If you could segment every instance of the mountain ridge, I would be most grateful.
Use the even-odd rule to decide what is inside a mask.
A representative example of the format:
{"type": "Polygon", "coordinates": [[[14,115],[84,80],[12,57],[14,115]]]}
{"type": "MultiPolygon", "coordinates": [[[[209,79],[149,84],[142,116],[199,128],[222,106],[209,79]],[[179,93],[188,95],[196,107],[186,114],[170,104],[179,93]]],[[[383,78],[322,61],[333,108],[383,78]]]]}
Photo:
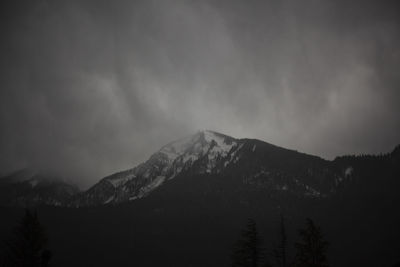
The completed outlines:
{"type": "MultiPolygon", "coordinates": [[[[263,187],[274,186],[278,190],[289,190],[288,182],[295,191],[303,190],[302,194],[316,197],[326,195],[329,190],[333,190],[331,184],[328,191],[322,187],[315,189],[318,184],[312,181],[307,183],[300,178],[295,178],[282,169],[288,168],[278,161],[284,162],[288,158],[293,161],[312,161],[317,165],[325,164],[330,162],[319,157],[279,147],[260,140],[246,138],[238,139],[213,131],[205,130],[169,143],[150,156],[148,160],[130,169],[105,177],[87,191],[80,195],[74,204],[78,206],[108,204],[134,200],[146,196],[158,187],[178,176],[199,175],[211,174],[216,175],[223,175],[229,173],[229,169],[235,169],[234,165],[239,164],[236,173],[246,177],[242,177],[245,183],[253,183],[263,187]]],[[[332,175],[331,180],[335,180],[332,175]]],[[[289,163],[293,165],[297,163],[289,163]]],[[[318,173],[324,172],[320,170],[318,173]]]]}
{"type": "MultiPolygon", "coordinates": [[[[229,176],[230,180],[225,183],[237,182],[239,186],[250,186],[263,190],[267,194],[276,196],[289,194],[299,197],[321,198],[330,196],[339,190],[347,180],[352,179],[354,169],[350,160],[346,160],[347,156],[337,157],[333,160],[329,160],[316,156],[277,146],[257,139],[243,138],[236,138],[210,130],[202,130],[188,136],[169,142],[154,153],[145,161],[131,168],[105,176],[85,191],[80,191],[64,181],[54,188],[60,192],[62,196],[58,199],[56,194],[50,192],[40,193],[44,195],[54,195],[52,200],[42,200],[43,198],[39,193],[31,194],[26,182],[30,182],[32,191],[39,182],[31,179],[34,175],[27,170],[20,171],[19,178],[25,173],[28,178],[13,184],[23,185],[21,192],[14,188],[15,194],[25,204],[32,200],[33,205],[41,204],[77,207],[116,204],[131,201],[145,197],[161,186],[178,177],[200,176],[200,178],[209,175],[218,177],[229,176]],[[23,194],[29,195],[25,200],[23,194]]],[[[15,203],[10,194],[5,194],[0,204],[15,203]]],[[[4,187],[6,180],[19,175],[11,175],[0,180],[0,187],[4,187]]],[[[398,154],[399,146],[397,146],[391,154],[398,154]]]]}

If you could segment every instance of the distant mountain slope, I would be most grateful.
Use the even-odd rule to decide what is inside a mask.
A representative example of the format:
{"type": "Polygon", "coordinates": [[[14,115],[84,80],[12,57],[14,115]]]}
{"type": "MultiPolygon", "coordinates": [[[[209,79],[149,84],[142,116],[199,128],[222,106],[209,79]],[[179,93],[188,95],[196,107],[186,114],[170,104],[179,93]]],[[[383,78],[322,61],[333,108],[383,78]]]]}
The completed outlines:
{"type": "Polygon", "coordinates": [[[64,206],[68,205],[72,199],[73,196],[79,192],[79,189],[75,186],[68,183],[56,177],[35,172],[31,170],[25,169],[13,173],[5,177],[0,178],[0,205],[7,206],[34,206],[41,205],[64,206]]]}

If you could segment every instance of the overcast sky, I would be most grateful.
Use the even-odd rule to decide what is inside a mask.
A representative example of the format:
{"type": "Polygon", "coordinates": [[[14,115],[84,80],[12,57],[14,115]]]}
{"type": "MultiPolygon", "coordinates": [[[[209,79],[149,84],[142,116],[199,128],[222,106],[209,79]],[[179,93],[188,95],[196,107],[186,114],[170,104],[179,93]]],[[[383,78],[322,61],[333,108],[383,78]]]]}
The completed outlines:
{"type": "Polygon", "coordinates": [[[187,1],[181,0],[105,1],[11,0],[1,2],[1,10],[0,149],[0,174],[26,166],[54,171],[73,178],[86,186],[111,173],[134,166],[144,161],[164,144],[202,129],[210,129],[236,137],[257,138],[274,144],[331,159],[338,155],[349,154],[389,152],[400,142],[400,12],[398,1],[287,1],[279,0],[267,1],[229,0],[187,1]]]}

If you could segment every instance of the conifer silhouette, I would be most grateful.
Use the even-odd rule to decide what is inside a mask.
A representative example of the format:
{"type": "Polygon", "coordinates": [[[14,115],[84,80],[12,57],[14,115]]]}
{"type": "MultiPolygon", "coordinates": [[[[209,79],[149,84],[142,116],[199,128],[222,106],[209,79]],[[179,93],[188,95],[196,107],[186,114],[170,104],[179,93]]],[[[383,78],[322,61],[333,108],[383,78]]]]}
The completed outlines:
{"type": "Polygon", "coordinates": [[[6,243],[6,252],[4,266],[23,267],[38,267],[47,266],[51,258],[51,252],[46,248],[47,242],[47,238],[43,227],[40,223],[36,211],[32,212],[26,209],[25,214],[20,223],[14,230],[15,237],[6,243]]]}
{"type": "Polygon", "coordinates": [[[287,236],[286,231],[285,220],[283,214],[281,214],[280,219],[280,223],[279,227],[280,227],[279,231],[280,237],[279,243],[276,249],[274,249],[274,255],[278,266],[282,267],[286,267],[287,265],[287,236]]]}
{"type": "Polygon", "coordinates": [[[251,219],[249,219],[245,230],[243,230],[241,239],[237,241],[232,257],[232,267],[256,267],[260,266],[262,252],[261,243],[262,243],[258,233],[255,221],[251,219]]]}
{"type": "Polygon", "coordinates": [[[299,234],[302,240],[300,242],[296,242],[295,246],[297,250],[295,258],[294,266],[299,267],[328,267],[327,259],[326,254],[328,242],[323,239],[322,234],[320,228],[316,226],[312,220],[308,218],[306,222],[306,229],[299,229],[299,234]]]}

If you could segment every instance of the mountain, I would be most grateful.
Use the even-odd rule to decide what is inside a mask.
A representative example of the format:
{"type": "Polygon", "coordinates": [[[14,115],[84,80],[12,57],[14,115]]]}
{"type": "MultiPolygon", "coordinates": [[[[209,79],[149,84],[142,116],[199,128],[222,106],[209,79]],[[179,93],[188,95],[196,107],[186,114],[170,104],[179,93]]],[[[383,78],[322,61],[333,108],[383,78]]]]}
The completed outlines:
{"type": "MultiPolygon", "coordinates": [[[[354,156],[339,157],[332,161],[325,160],[319,157],[306,154],[276,146],[256,139],[237,139],[214,131],[204,130],[170,143],[164,146],[146,161],[133,168],[110,175],[104,178],[84,192],[79,192],[77,187],[50,175],[38,174],[28,170],[22,170],[0,179],[0,205],[34,206],[39,205],[49,205],[79,207],[106,205],[113,205],[143,198],[168,184],[183,183],[181,190],[186,191],[197,190],[190,181],[194,179],[198,182],[210,181],[204,186],[208,193],[216,190],[215,194],[250,194],[257,192],[267,195],[271,199],[296,198],[326,198],[336,194],[346,187],[353,186],[364,166],[359,166],[359,160],[354,156]]],[[[393,158],[398,158],[399,146],[391,154],[393,158]]]]}
{"type": "MultiPolygon", "coordinates": [[[[398,145],[391,153],[380,155],[343,156],[328,160],[286,149],[253,139],[237,139],[210,131],[202,131],[166,145],[137,167],[105,177],[87,191],[73,195],[63,208],[46,205],[37,207],[40,220],[46,228],[54,255],[51,263],[55,266],[178,266],[214,267],[221,266],[230,266],[232,246],[238,238],[249,217],[256,221],[266,252],[270,252],[270,261],[275,264],[272,253],[279,241],[279,223],[281,214],[285,217],[288,245],[288,264],[294,259],[294,243],[299,240],[298,230],[304,227],[305,218],[311,218],[320,227],[324,237],[330,244],[328,251],[329,266],[349,267],[354,266],[376,266],[391,267],[400,260],[399,256],[400,218],[398,214],[400,203],[400,150],[398,145]]],[[[0,207],[0,236],[7,237],[24,213],[19,207],[0,207]]],[[[28,183],[30,175],[17,175],[6,180],[23,180],[28,183]]]]}
{"type": "Polygon", "coordinates": [[[150,194],[153,190],[178,177],[209,176],[230,177],[231,183],[239,182],[236,186],[247,185],[262,190],[271,195],[291,194],[300,197],[312,197],[316,198],[325,197],[335,192],[339,184],[350,178],[353,170],[351,166],[335,166],[331,161],[275,146],[258,140],[250,139],[236,139],[220,133],[206,130],[168,144],[155,153],[145,162],[131,169],[116,173],[104,178],[84,193],[78,195],[72,205],[77,206],[85,206],[107,204],[114,204],[142,198],[150,194]]]}
{"type": "Polygon", "coordinates": [[[68,205],[73,198],[73,196],[79,192],[78,187],[70,184],[55,176],[34,171],[27,169],[23,169],[1,178],[0,179],[0,205],[7,206],[34,206],[41,205],[64,206],[68,205]]]}

